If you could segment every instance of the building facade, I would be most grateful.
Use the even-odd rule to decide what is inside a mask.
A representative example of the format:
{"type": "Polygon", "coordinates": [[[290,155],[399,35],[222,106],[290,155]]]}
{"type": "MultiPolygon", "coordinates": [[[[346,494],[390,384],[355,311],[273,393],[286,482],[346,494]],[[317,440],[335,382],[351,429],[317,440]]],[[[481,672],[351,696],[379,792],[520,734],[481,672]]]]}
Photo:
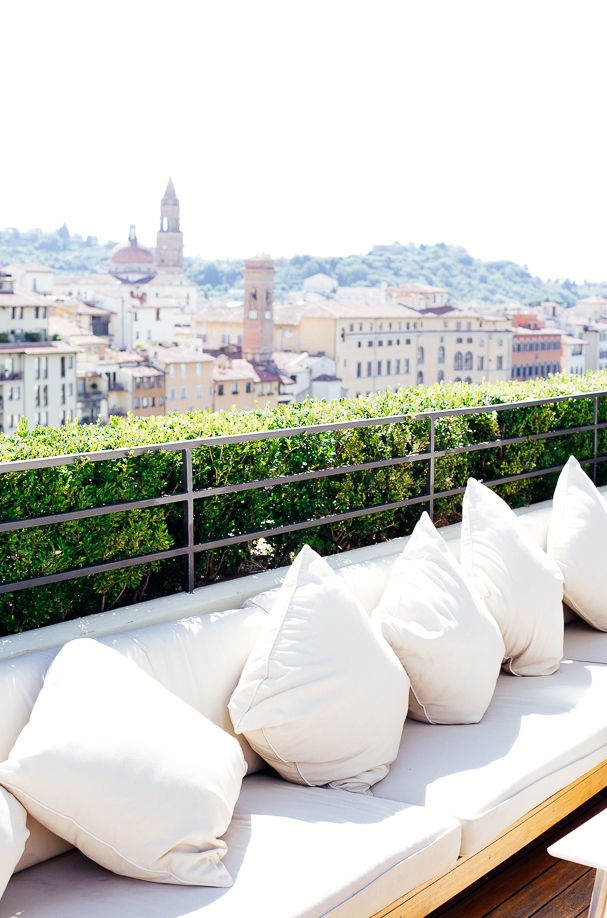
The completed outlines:
{"type": "Polygon", "coordinates": [[[490,317],[454,310],[443,315],[424,314],[394,303],[376,304],[323,303],[307,305],[301,316],[299,338],[302,349],[314,353],[324,353],[335,360],[337,376],[341,378],[343,396],[354,397],[409,386],[441,382],[462,381],[474,383],[508,379],[510,371],[510,322],[504,318],[490,317]]]}
{"type": "Polygon", "coordinates": [[[513,328],[512,339],[512,351],[511,378],[523,380],[534,378],[546,378],[549,374],[561,372],[561,343],[562,331],[552,328],[526,328],[521,326],[513,328]]]}

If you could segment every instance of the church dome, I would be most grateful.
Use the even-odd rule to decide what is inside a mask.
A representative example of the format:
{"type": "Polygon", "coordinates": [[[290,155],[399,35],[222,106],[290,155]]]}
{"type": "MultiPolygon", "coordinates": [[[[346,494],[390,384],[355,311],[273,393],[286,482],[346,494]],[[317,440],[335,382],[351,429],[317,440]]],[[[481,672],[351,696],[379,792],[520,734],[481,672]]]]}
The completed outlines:
{"type": "Polygon", "coordinates": [[[110,264],[122,264],[126,263],[155,264],[154,256],[150,250],[140,245],[136,242],[131,242],[117,245],[112,251],[110,258],[110,264]]]}
{"type": "Polygon", "coordinates": [[[118,244],[112,251],[109,258],[110,266],[110,273],[116,274],[133,273],[141,273],[147,275],[155,274],[155,255],[147,248],[138,243],[135,233],[135,227],[131,226],[128,242],[118,244]]]}

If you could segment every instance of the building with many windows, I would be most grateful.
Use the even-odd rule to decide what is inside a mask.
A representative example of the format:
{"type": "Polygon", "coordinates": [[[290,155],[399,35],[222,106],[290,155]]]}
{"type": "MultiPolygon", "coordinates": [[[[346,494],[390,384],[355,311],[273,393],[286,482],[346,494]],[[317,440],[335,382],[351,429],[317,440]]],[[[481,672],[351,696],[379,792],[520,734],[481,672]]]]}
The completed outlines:
{"type": "Polygon", "coordinates": [[[158,347],[149,350],[152,362],[165,373],[166,415],[176,411],[213,410],[213,367],[215,362],[212,356],[201,351],[194,351],[179,347],[158,347]]]}
{"type": "Polygon", "coordinates": [[[510,323],[508,319],[455,310],[439,315],[424,313],[392,303],[379,304],[316,303],[305,306],[300,318],[299,341],[302,349],[314,353],[323,352],[336,361],[336,375],[342,379],[342,392],[349,398],[406,386],[456,381],[476,382],[506,380],[510,374],[510,323]]]}
{"type": "Polygon", "coordinates": [[[514,326],[512,334],[512,351],[511,378],[522,380],[541,377],[545,378],[552,373],[557,373],[561,371],[561,338],[563,333],[559,330],[549,327],[535,328],[526,328],[522,326],[514,326]]]}

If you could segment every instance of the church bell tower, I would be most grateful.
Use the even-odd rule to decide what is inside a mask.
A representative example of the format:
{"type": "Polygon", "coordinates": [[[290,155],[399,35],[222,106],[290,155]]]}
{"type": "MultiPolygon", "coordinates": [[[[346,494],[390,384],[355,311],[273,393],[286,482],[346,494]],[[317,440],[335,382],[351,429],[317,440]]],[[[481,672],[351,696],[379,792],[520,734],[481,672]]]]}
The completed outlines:
{"type": "Polygon", "coordinates": [[[169,179],[166,190],[161,202],[161,214],[160,229],[157,235],[156,260],[158,274],[183,274],[183,235],[180,229],[180,210],[179,201],[176,195],[172,179],[169,179]]]}
{"type": "Polygon", "coordinates": [[[274,279],[275,269],[273,259],[265,255],[259,255],[245,260],[245,266],[243,270],[245,294],[244,315],[243,355],[245,359],[268,366],[272,364],[274,326],[273,313],[274,279]]]}

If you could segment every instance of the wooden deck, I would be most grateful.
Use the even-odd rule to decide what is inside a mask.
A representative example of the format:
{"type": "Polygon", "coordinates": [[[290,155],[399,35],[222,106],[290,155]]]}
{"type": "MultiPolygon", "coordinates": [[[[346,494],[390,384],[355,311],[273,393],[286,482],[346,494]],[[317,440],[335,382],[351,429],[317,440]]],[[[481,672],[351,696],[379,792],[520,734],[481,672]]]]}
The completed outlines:
{"type": "Polygon", "coordinates": [[[429,918],[515,918],[585,918],[588,912],[595,871],[582,866],[552,858],[545,851],[549,845],[597,813],[607,808],[607,789],[601,791],[561,821],[449,902],[432,912],[429,918]]]}

